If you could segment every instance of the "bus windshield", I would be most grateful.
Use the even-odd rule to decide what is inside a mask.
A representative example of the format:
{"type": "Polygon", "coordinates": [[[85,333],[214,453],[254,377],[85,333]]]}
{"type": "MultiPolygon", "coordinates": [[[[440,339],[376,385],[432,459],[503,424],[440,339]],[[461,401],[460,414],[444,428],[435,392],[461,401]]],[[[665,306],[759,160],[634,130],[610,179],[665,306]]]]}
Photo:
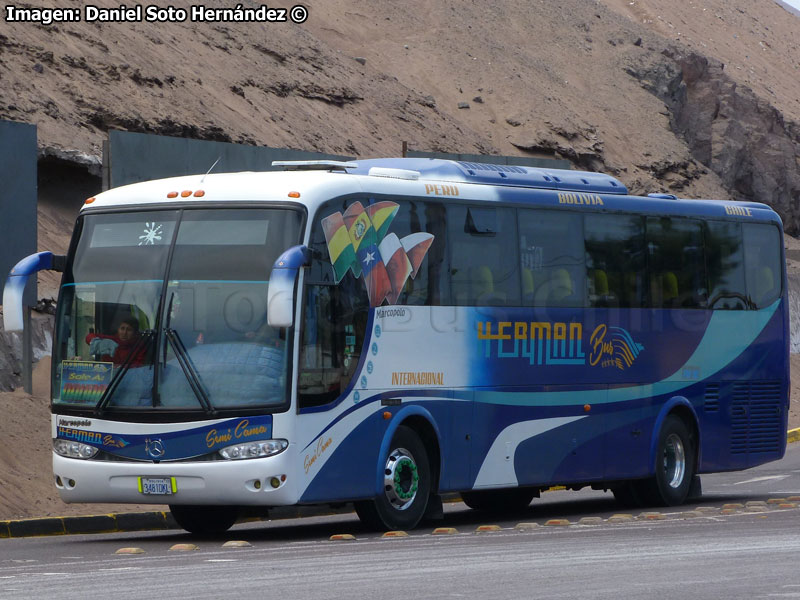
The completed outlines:
{"type": "Polygon", "coordinates": [[[52,388],[54,408],[120,411],[197,411],[206,415],[221,411],[272,409],[288,403],[288,354],[287,331],[267,325],[267,295],[271,266],[283,250],[300,242],[302,212],[291,209],[187,209],[85,214],[78,223],[78,235],[64,275],[58,312],[52,388]]]}

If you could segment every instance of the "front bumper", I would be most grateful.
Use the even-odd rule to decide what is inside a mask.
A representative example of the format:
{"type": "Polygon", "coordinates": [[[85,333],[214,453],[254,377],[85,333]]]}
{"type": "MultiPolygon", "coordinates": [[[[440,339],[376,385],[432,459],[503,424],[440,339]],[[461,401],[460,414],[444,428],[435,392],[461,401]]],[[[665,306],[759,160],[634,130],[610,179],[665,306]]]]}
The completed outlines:
{"type": "Polygon", "coordinates": [[[120,503],[153,504],[280,506],[294,504],[298,501],[297,486],[291,471],[293,449],[292,445],[278,455],[263,458],[229,461],[197,462],[163,462],[159,463],[102,461],[74,459],[53,454],[53,474],[60,496],[65,503],[120,503]],[[174,494],[161,495],[143,494],[139,489],[139,477],[154,478],[175,478],[176,490],[174,494]],[[273,478],[277,478],[280,483],[277,488],[272,485],[273,478]]]}

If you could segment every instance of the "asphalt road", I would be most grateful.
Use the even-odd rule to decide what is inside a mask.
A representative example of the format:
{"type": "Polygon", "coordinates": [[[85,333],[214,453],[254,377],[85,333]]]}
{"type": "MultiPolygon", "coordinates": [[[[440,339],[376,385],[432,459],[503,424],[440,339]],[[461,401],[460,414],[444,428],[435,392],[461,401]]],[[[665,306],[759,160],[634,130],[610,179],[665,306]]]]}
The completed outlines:
{"type": "Polygon", "coordinates": [[[776,504],[764,504],[721,514],[724,503],[745,503],[800,495],[800,444],[793,444],[782,461],[744,472],[703,476],[704,500],[681,508],[661,511],[663,519],[610,523],[607,518],[620,511],[609,494],[598,492],[548,492],[525,512],[491,518],[468,510],[461,504],[447,505],[445,521],[436,525],[456,528],[458,533],[433,536],[431,527],[410,532],[409,537],[385,539],[363,529],[352,515],[238,525],[223,538],[195,540],[182,533],[161,532],[0,540],[0,598],[206,598],[246,596],[315,599],[339,597],[380,599],[415,598],[679,598],[800,598],[800,570],[797,566],[800,543],[800,508],[778,508],[776,504]],[[502,527],[498,532],[475,533],[476,526],[492,523],[502,527]],[[574,524],[567,526],[544,526],[550,518],[565,518],[574,524]],[[139,547],[144,553],[131,555],[114,554],[121,547],[139,547]],[[354,541],[329,541],[331,534],[353,533],[354,541]],[[583,517],[602,517],[601,525],[578,525],[583,517]],[[169,550],[175,544],[196,543],[196,551],[169,550]],[[245,548],[222,548],[226,540],[247,541],[245,548]],[[513,528],[521,521],[539,525],[523,533],[513,528]]]}

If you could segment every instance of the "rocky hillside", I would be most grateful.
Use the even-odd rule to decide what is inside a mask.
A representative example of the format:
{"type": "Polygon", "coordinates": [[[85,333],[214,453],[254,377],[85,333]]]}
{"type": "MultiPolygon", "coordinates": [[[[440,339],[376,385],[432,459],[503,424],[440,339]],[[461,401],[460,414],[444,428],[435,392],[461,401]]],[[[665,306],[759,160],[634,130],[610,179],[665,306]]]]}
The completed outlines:
{"type": "MultiPolygon", "coordinates": [[[[567,157],[579,168],[611,171],[636,192],[671,190],[685,196],[709,196],[764,200],[777,207],[791,232],[800,232],[800,19],[772,0],[564,0],[557,3],[533,0],[410,2],[337,0],[311,0],[306,23],[117,23],[83,22],[46,25],[4,22],[0,26],[0,118],[37,123],[43,153],[96,167],[106,129],[114,128],[246,143],[309,149],[367,157],[399,154],[404,139],[413,149],[567,157]]],[[[65,1],[58,6],[81,8],[84,3],[65,1]]],[[[50,6],[34,0],[28,7],[50,6]]]]}

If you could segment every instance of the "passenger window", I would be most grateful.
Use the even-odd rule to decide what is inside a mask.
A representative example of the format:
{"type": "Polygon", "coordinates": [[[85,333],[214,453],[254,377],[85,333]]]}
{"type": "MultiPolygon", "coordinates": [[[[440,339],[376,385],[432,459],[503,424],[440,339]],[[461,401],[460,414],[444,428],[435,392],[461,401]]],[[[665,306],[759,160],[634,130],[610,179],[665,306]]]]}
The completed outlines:
{"type": "Polygon", "coordinates": [[[472,306],[517,306],[520,302],[520,283],[516,244],[515,210],[507,208],[477,208],[462,206],[448,206],[448,237],[450,244],[451,303],[455,305],[472,306]]]}
{"type": "MultiPolygon", "coordinates": [[[[449,284],[447,278],[448,271],[446,218],[444,205],[436,203],[412,200],[395,200],[398,209],[386,235],[394,234],[409,259],[412,270],[401,286],[400,283],[403,273],[390,272],[395,282],[395,287],[399,287],[399,294],[396,299],[388,298],[386,302],[404,305],[448,305],[449,284]]],[[[383,259],[389,266],[391,258],[388,254],[393,245],[390,239],[382,245],[381,253],[387,254],[383,259]]],[[[392,264],[390,269],[396,268],[392,264]]]]}
{"type": "Polygon", "coordinates": [[[346,202],[341,200],[330,203],[321,209],[313,224],[309,246],[312,257],[312,263],[306,274],[303,295],[304,306],[299,363],[298,400],[300,409],[327,404],[336,400],[347,388],[360,358],[370,304],[362,270],[357,278],[353,273],[357,256],[347,230],[339,231],[344,225],[343,215],[355,201],[346,202]]]}
{"type": "Polygon", "coordinates": [[[523,209],[518,211],[521,269],[522,306],[582,306],[584,302],[584,248],[582,232],[582,215],[572,213],[543,210],[529,210],[523,209]]]}
{"type": "Polygon", "coordinates": [[[707,303],[707,288],[703,247],[702,226],[701,222],[689,219],[649,217],[646,221],[646,238],[648,253],[648,268],[650,303],[653,308],[705,308],[707,303]]]}
{"type": "Polygon", "coordinates": [[[742,246],[741,224],[732,222],[709,221],[706,228],[705,245],[706,261],[709,284],[709,297],[708,304],[709,308],[720,310],[744,310],[747,306],[747,298],[745,286],[744,264],[742,246]]]}
{"type": "Polygon", "coordinates": [[[589,297],[591,306],[616,306],[628,308],[643,307],[646,292],[644,272],[645,264],[644,223],[641,217],[624,215],[588,214],[584,218],[584,224],[586,255],[586,279],[589,284],[589,297]]]}
{"type": "Polygon", "coordinates": [[[759,308],[767,306],[776,300],[780,295],[782,284],[780,244],[780,234],[778,228],[772,225],[762,224],[743,224],[743,235],[745,251],[745,271],[748,296],[753,306],[759,308]]]}

